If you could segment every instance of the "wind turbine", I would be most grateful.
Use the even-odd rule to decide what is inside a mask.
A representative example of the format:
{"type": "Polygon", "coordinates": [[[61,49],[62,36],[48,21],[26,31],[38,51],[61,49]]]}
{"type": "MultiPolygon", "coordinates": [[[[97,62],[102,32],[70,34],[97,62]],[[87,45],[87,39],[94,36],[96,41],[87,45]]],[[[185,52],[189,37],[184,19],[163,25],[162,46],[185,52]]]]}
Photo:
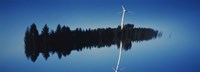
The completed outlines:
{"type": "MultiPolygon", "coordinates": [[[[119,66],[122,54],[122,49],[123,45],[122,47],[122,41],[120,41],[120,49],[117,63],[115,70],[114,68],[112,69],[116,72],[117,72],[121,70],[122,70],[124,69],[119,69],[119,66]]],[[[122,15],[121,26],[121,30],[123,30],[124,22],[124,18],[126,10],[125,9],[123,5],[122,6],[122,15]]]]}
{"type": "Polygon", "coordinates": [[[121,27],[121,31],[123,29],[124,23],[124,18],[126,10],[125,9],[123,5],[122,6],[122,14],[121,27]]]}

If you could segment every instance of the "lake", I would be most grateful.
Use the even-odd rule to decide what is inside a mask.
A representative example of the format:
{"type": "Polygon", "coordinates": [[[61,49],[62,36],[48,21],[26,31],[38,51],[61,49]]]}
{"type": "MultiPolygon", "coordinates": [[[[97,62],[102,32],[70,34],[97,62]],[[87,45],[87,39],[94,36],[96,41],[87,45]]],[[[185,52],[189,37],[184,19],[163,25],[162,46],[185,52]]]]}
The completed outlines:
{"type": "MultiPolygon", "coordinates": [[[[18,35],[8,36],[11,38],[7,39],[2,39],[5,40],[12,41],[10,46],[5,46],[8,44],[4,43],[0,46],[2,47],[6,47],[3,52],[2,50],[1,53],[1,71],[6,72],[16,72],[14,71],[25,72],[29,71],[32,72],[45,72],[43,71],[53,72],[57,71],[62,72],[83,72],[81,71],[88,72],[113,72],[116,67],[118,61],[118,57],[120,50],[119,45],[120,47],[120,43],[116,44],[111,42],[111,44],[100,46],[100,48],[97,48],[98,46],[93,45],[76,50],[71,50],[70,55],[60,56],[59,58],[59,54],[60,53],[56,52],[49,53],[49,55],[48,59],[45,59],[43,52],[39,53],[39,54],[36,61],[31,61],[31,58],[27,58],[25,52],[25,45],[24,41],[25,33],[25,29],[22,35],[18,35]]],[[[199,44],[195,42],[195,37],[190,38],[190,36],[186,35],[182,35],[178,33],[173,32],[167,33],[163,32],[162,36],[148,40],[135,41],[131,42],[131,48],[127,50],[122,49],[119,67],[119,72],[135,72],[170,72],[168,71],[178,72],[176,71],[186,72],[190,71],[195,72],[199,71],[200,60],[199,53],[199,44]]]]}

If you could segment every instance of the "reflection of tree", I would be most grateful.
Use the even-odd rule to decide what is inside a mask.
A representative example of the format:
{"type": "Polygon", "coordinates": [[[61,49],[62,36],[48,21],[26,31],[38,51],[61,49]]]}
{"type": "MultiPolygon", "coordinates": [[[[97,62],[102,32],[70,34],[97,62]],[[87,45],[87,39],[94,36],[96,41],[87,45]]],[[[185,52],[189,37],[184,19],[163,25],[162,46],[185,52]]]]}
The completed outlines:
{"type": "Polygon", "coordinates": [[[38,32],[35,24],[33,23],[30,28],[27,28],[25,35],[25,51],[27,58],[31,58],[32,61],[35,62],[40,53],[41,53],[46,60],[47,60],[50,55],[49,53],[53,53],[51,54],[57,53],[59,59],[63,57],[61,56],[66,56],[70,54],[72,50],[83,51],[81,50],[85,48],[89,49],[94,48],[99,48],[103,47],[108,46],[108,47],[116,43],[119,48],[120,42],[121,40],[123,44],[122,46],[124,50],[129,50],[131,47],[131,42],[139,42],[145,40],[149,40],[157,37],[158,31],[156,31],[150,28],[134,28],[134,25],[130,24],[126,24],[123,29],[122,31],[119,25],[117,28],[100,28],[92,30],[91,29],[83,30],[80,28],[78,28],[74,30],[70,30],[70,28],[65,26],[61,27],[61,25],[58,25],[56,31],[53,31],[53,30],[49,32],[49,29],[47,25],[45,25],[40,35],[38,32]]]}
{"type": "Polygon", "coordinates": [[[27,57],[32,59],[32,61],[35,61],[37,58],[38,57],[40,48],[39,49],[40,46],[39,41],[40,43],[39,39],[39,35],[35,24],[34,23],[32,24],[30,30],[28,27],[26,32],[25,35],[26,33],[25,40],[25,50],[26,48],[25,52],[27,57]]]}

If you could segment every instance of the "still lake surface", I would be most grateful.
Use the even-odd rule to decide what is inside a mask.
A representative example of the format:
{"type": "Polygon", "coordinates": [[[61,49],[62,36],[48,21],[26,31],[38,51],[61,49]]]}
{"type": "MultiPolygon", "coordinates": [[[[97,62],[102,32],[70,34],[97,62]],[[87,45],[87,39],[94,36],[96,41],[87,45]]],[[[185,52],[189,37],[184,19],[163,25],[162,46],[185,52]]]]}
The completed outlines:
{"type": "MultiPolygon", "coordinates": [[[[157,29],[155,25],[153,28],[157,30],[162,31],[163,33],[162,37],[153,39],[146,41],[136,42],[132,42],[132,46],[130,50],[126,51],[122,51],[121,61],[118,69],[124,69],[118,72],[200,72],[200,52],[199,38],[199,33],[197,33],[195,29],[190,29],[187,31],[183,29],[174,27],[173,26],[169,26],[165,29],[158,28],[157,29]]],[[[0,70],[3,72],[115,72],[112,68],[116,68],[119,53],[119,49],[116,44],[109,47],[99,48],[84,49],[81,51],[72,51],[70,55],[59,59],[57,54],[51,54],[47,61],[43,58],[42,54],[39,55],[36,62],[32,62],[31,60],[26,58],[24,45],[25,47],[24,40],[24,35],[27,27],[17,27],[8,33],[3,33],[1,40],[1,49],[0,70]],[[21,28],[25,30],[16,31],[21,28]]]]}

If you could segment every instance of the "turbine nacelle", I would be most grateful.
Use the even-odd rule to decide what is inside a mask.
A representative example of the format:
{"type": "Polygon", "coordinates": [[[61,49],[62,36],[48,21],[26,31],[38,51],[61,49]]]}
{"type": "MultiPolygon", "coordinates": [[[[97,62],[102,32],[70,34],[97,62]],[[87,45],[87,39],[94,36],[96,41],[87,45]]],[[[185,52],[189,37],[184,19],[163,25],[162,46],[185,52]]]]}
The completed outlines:
{"type": "Polygon", "coordinates": [[[126,11],[123,5],[122,4],[122,9],[124,13],[126,11]]]}

